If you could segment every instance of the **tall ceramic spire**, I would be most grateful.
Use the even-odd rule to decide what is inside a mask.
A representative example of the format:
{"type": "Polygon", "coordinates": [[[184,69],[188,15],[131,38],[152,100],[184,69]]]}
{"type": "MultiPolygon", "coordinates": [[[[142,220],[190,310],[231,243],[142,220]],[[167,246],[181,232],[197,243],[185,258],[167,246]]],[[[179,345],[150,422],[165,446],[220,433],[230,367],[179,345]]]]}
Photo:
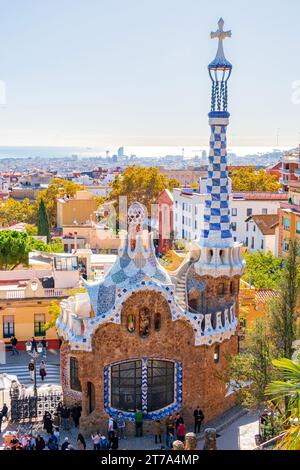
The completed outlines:
{"type": "Polygon", "coordinates": [[[209,122],[211,129],[209,160],[204,216],[204,224],[199,243],[201,251],[199,260],[195,266],[196,272],[202,276],[211,276],[216,278],[224,276],[230,277],[242,275],[245,264],[242,257],[242,244],[234,241],[231,228],[229,200],[230,192],[230,184],[228,176],[227,159],[227,144],[226,133],[229,122],[228,101],[228,83],[232,70],[232,64],[225,58],[223,43],[225,39],[231,37],[231,31],[224,31],[224,20],[220,19],[218,25],[218,30],[211,33],[211,39],[218,39],[218,49],[215,59],[208,65],[209,75],[212,83],[211,98],[211,110],[209,114],[209,122]]]}
{"type": "Polygon", "coordinates": [[[223,41],[227,38],[231,37],[231,31],[224,31],[224,22],[221,18],[218,23],[219,29],[215,32],[211,32],[211,39],[217,38],[219,42],[216,58],[208,65],[209,74],[212,82],[211,101],[211,110],[209,114],[209,122],[211,129],[210,146],[206,197],[205,204],[204,227],[200,242],[201,247],[218,247],[222,248],[233,246],[234,243],[231,230],[229,203],[229,195],[230,191],[227,164],[227,146],[226,133],[230,115],[227,110],[228,104],[228,81],[230,77],[232,69],[232,65],[225,57],[223,45],[223,41]]]}

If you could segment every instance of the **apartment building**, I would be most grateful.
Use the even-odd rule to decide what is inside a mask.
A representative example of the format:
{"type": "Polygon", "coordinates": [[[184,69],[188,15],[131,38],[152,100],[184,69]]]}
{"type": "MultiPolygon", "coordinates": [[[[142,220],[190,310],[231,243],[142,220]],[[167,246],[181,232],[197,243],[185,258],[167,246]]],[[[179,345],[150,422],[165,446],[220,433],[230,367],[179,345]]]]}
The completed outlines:
{"type": "MultiPolygon", "coordinates": [[[[288,201],[288,195],[281,193],[232,193],[230,196],[230,206],[232,226],[235,241],[242,241],[246,246],[248,234],[246,219],[253,215],[273,215],[278,213],[281,203],[288,201]]],[[[199,220],[204,220],[204,207],[205,195],[203,191],[184,189],[174,189],[173,193],[174,203],[174,225],[175,239],[184,240],[188,242],[193,242],[199,238],[203,227],[199,220]]]]}

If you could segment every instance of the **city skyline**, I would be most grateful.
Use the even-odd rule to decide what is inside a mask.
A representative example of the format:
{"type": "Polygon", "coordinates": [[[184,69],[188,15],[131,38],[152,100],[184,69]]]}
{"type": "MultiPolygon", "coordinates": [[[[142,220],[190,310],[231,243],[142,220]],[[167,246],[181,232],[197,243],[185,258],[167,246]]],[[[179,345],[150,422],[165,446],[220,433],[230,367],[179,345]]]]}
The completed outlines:
{"type": "Polygon", "coordinates": [[[156,0],[150,2],[132,0],[94,1],[84,2],[54,1],[42,5],[33,0],[9,2],[2,0],[0,4],[2,15],[0,58],[1,62],[0,78],[6,89],[6,101],[0,108],[0,143],[6,146],[58,146],[111,147],[122,144],[128,147],[193,147],[206,149],[208,133],[207,123],[210,83],[206,67],[215,55],[216,42],[210,40],[208,26],[215,31],[219,17],[224,16],[226,29],[231,29],[235,41],[226,41],[225,52],[234,67],[229,89],[232,118],[228,137],[230,147],[282,148],[297,147],[300,138],[299,112],[300,67],[295,60],[300,34],[297,21],[300,5],[293,0],[289,10],[278,1],[252,2],[251,7],[243,6],[243,10],[237,10],[234,0],[226,2],[226,7],[218,0],[206,11],[204,2],[192,0],[183,3],[178,0],[160,2],[156,0]]]}

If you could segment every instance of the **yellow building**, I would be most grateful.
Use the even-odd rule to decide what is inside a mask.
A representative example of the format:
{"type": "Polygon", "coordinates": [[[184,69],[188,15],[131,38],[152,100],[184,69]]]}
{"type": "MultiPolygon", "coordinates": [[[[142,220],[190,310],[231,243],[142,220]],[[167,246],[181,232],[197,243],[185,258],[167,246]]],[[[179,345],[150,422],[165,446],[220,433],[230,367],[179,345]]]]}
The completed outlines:
{"type": "Polygon", "coordinates": [[[65,225],[79,225],[89,223],[95,219],[95,212],[97,208],[97,202],[93,194],[85,190],[77,191],[76,195],[72,198],[64,197],[66,198],[59,198],[57,201],[57,227],[61,228],[65,225]]]}
{"type": "Polygon", "coordinates": [[[240,315],[239,315],[241,326],[242,331],[243,331],[254,326],[255,322],[258,318],[263,318],[267,312],[269,302],[273,299],[276,294],[275,290],[269,289],[257,289],[244,281],[241,281],[240,298],[240,315]]]}
{"type": "Polygon", "coordinates": [[[289,250],[289,240],[297,240],[300,244],[300,182],[296,181],[290,181],[289,198],[288,203],[281,204],[279,214],[279,248],[278,252],[280,257],[285,257],[289,250]]]}
{"type": "Polygon", "coordinates": [[[56,329],[52,328],[46,331],[44,330],[45,324],[51,320],[48,310],[51,302],[55,299],[62,300],[70,295],[70,289],[47,289],[43,288],[41,282],[37,279],[33,279],[26,283],[18,283],[18,285],[10,283],[0,286],[0,321],[1,325],[0,334],[0,340],[4,340],[8,345],[10,342],[10,338],[15,335],[19,342],[18,349],[25,349],[25,342],[34,336],[37,340],[45,336],[48,342],[48,347],[56,349],[59,347],[59,340],[56,333],[56,329]]]}

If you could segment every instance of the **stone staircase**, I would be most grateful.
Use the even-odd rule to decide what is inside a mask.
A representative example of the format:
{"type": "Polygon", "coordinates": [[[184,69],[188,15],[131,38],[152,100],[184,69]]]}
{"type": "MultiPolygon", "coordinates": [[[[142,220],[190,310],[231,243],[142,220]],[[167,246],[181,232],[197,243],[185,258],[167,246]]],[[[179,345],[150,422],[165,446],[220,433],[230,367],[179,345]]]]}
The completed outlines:
{"type": "Polygon", "coordinates": [[[190,261],[184,267],[182,271],[179,275],[177,279],[175,295],[176,301],[179,306],[184,310],[187,310],[186,288],[186,282],[188,270],[191,265],[190,261]]]}

